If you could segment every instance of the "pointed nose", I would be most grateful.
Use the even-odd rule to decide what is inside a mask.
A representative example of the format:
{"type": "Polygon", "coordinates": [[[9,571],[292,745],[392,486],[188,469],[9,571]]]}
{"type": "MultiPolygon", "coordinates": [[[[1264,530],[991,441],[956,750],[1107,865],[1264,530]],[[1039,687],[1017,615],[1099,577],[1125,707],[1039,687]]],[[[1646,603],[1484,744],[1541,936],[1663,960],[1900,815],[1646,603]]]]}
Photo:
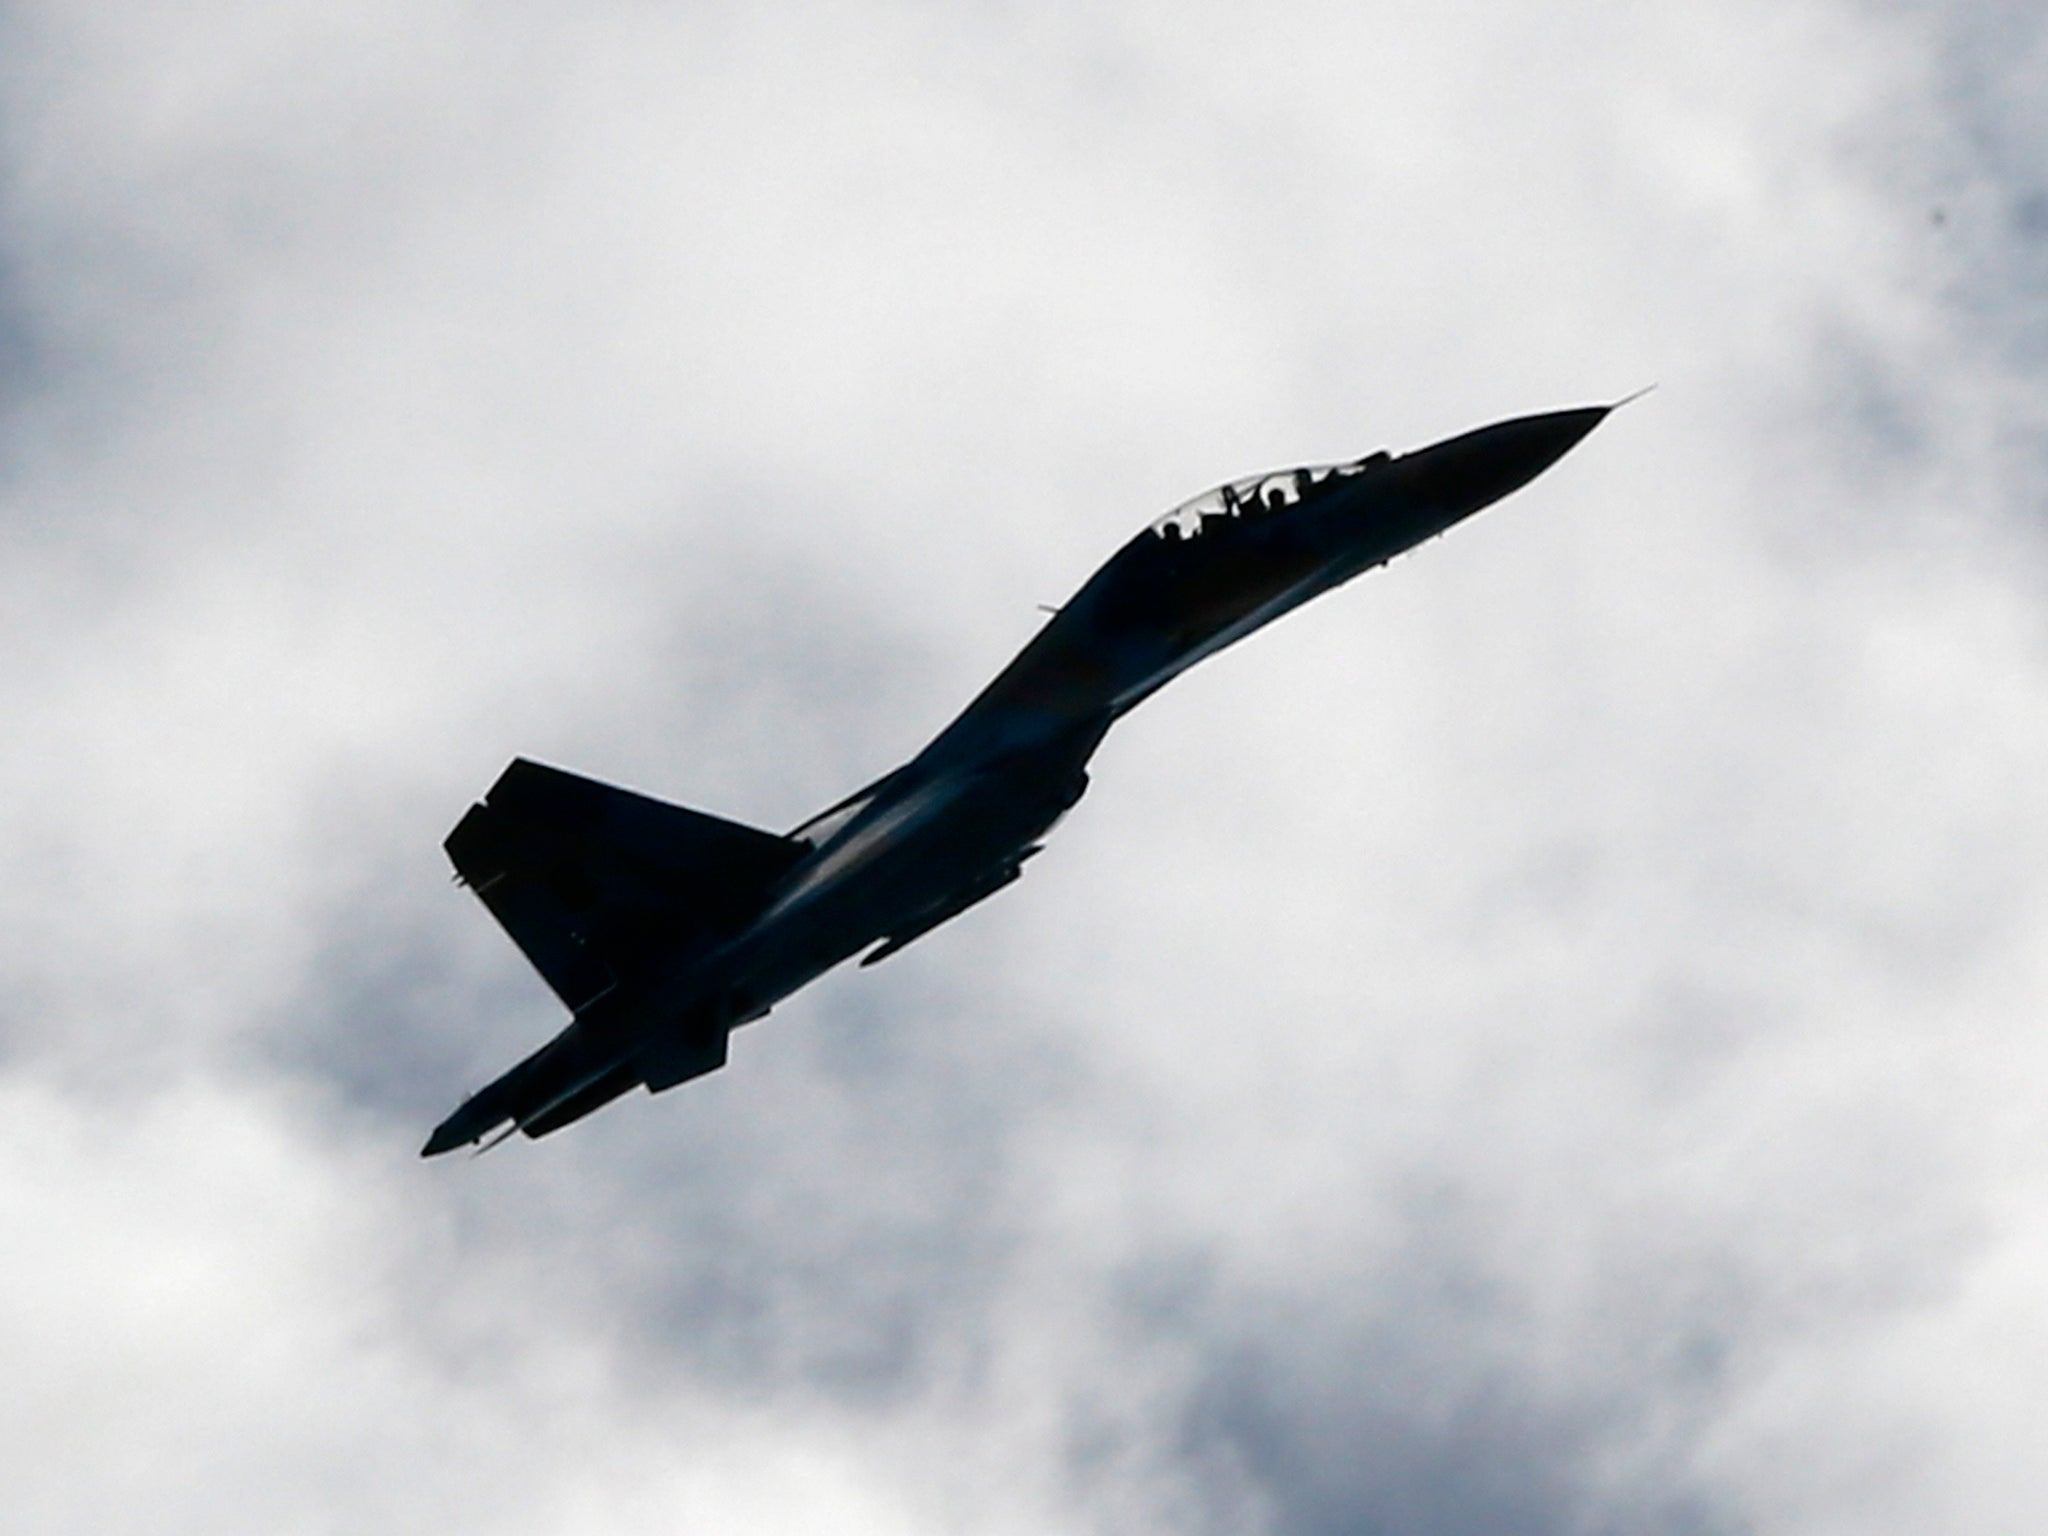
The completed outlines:
{"type": "Polygon", "coordinates": [[[1603,421],[1615,405],[1596,405],[1516,418],[1469,431],[1406,456],[1420,495],[1451,519],[1468,515],[1517,490],[1545,471],[1603,421]]]}

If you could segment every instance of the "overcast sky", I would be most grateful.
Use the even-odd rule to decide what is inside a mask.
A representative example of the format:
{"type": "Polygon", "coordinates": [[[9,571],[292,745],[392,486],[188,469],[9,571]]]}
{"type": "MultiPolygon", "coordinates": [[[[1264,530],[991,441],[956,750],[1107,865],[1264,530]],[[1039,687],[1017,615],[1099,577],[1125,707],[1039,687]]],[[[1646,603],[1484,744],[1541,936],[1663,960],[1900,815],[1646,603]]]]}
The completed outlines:
{"type": "Polygon", "coordinates": [[[31,1532],[1271,1533],[1275,1536],[1820,1536],[2025,1530],[2048,1502],[2048,615],[2048,24],[2036,5],[1769,0],[1012,5],[214,0],[186,5],[0,5],[0,1530],[31,1532]],[[556,1003],[445,865],[439,839],[515,753],[780,830],[913,753],[1122,539],[1174,501],[1252,470],[1414,446],[1496,417],[1608,399],[1660,384],[1513,501],[1183,678],[1114,733],[1085,801],[1019,886],[880,969],[833,977],[737,1038],[727,1072],[477,1161],[415,1157],[435,1120],[562,1023],[556,1003]]]}

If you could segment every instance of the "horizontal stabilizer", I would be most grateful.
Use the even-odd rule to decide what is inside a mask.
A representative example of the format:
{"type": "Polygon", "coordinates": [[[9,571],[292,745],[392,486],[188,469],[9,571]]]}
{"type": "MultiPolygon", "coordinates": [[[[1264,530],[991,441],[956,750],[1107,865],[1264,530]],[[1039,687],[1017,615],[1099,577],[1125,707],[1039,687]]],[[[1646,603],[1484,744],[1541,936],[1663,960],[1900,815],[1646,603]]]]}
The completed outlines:
{"type": "Polygon", "coordinates": [[[519,1122],[518,1128],[529,1138],[537,1139],[587,1116],[640,1084],[640,1079],[630,1066],[621,1065],[519,1122]]]}
{"type": "Polygon", "coordinates": [[[639,1084],[640,1078],[630,1064],[622,1061],[614,1044],[576,1020],[553,1039],[466,1100],[433,1133],[421,1155],[431,1157],[480,1140],[507,1123],[535,1137],[572,1122],[639,1084]]]}
{"type": "Polygon", "coordinates": [[[571,1011],[580,1011],[659,954],[674,953],[738,928],[761,909],[772,886],[809,848],[793,840],[521,759],[515,760],[448,836],[445,847],[454,865],[571,1011]]]}

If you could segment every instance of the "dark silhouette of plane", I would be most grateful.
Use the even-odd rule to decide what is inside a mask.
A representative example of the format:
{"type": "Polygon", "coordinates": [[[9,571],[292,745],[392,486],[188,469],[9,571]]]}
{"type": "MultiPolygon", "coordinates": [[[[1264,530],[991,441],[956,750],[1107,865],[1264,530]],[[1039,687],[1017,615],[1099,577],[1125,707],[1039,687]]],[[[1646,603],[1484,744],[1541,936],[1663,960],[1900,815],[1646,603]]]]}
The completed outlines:
{"type": "Polygon", "coordinates": [[[657,1093],[725,1065],[730,1034],[858,951],[876,963],[1008,885],[1089,783],[1084,767],[1114,721],[1183,670],[1305,602],[1421,543],[1526,484],[1583,439],[1615,406],[1594,406],[1508,420],[1408,453],[1276,472],[1223,485],[1167,513],[1115,553],[948,727],[909,762],[782,836],[517,759],[445,840],[452,863],[575,1016],[558,1036],[463,1103],[426,1141],[425,1157],[514,1130],[543,1137],[641,1085],[657,1093]]]}

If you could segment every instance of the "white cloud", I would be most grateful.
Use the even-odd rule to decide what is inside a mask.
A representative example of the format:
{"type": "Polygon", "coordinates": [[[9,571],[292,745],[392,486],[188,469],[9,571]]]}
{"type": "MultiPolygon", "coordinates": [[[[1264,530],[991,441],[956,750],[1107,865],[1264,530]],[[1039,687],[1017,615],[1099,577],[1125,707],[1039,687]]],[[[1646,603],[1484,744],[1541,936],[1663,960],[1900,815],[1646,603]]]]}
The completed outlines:
{"type": "Polygon", "coordinates": [[[641,1529],[1973,1531],[2011,1527],[2043,1492],[2021,1426],[2038,1420],[2044,863],[2039,364],[2028,18],[1986,7],[1890,12],[1728,3],[1660,14],[1581,7],[1122,7],[948,16],[906,8],[18,8],[4,21],[0,249],[6,638],[0,1100],[9,1484],[23,1529],[641,1529]],[[1662,382],[1514,503],[1182,680],[1111,738],[1089,797],[1018,890],[878,971],[834,979],[739,1040],[729,1072],[466,1167],[410,1161],[433,1117],[555,1025],[551,1002],[440,866],[439,836],[514,750],[769,824],[788,824],[915,747],[1130,529],[1203,485],[1269,465],[1409,446],[1492,416],[1610,396],[1662,382]]]}

